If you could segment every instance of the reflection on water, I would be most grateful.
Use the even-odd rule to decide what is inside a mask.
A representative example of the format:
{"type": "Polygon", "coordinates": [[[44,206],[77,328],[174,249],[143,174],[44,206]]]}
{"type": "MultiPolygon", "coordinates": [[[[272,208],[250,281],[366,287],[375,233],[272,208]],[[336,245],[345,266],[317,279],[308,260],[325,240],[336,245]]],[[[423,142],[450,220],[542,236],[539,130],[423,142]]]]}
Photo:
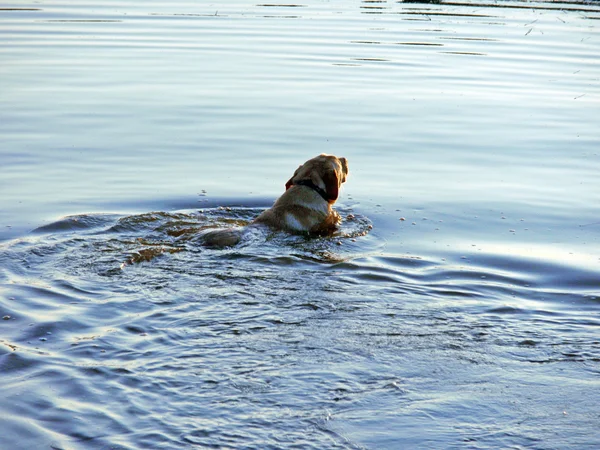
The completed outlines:
{"type": "Polygon", "coordinates": [[[0,104],[0,240],[0,379],[5,394],[0,402],[2,445],[12,448],[419,448],[597,448],[600,444],[597,422],[600,385],[600,225],[599,152],[600,76],[597,2],[494,2],[392,1],[218,4],[152,1],[121,4],[37,3],[0,7],[0,104]],[[258,230],[233,249],[215,250],[199,246],[199,233],[208,227],[244,226],[272,203],[298,164],[322,151],[347,157],[353,169],[336,206],[345,221],[334,237],[310,238],[258,230]]]}

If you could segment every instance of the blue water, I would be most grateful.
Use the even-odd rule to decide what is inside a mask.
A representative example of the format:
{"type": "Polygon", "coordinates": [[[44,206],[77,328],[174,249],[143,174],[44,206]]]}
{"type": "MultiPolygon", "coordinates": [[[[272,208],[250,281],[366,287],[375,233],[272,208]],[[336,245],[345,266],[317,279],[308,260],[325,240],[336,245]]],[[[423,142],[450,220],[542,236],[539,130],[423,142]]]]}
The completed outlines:
{"type": "Polygon", "coordinates": [[[0,288],[0,449],[309,448],[320,449],[479,448],[591,449],[600,447],[600,127],[600,4],[596,2],[324,2],[284,3],[102,2],[14,3],[0,6],[0,288]],[[278,233],[257,233],[230,250],[208,250],[199,245],[198,233],[207,227],[244,225],[273,203],[297,165],[323,151],[348,158],[351,173],[336,207],[345,221],[336,236],[310,239],[278,233]]]}

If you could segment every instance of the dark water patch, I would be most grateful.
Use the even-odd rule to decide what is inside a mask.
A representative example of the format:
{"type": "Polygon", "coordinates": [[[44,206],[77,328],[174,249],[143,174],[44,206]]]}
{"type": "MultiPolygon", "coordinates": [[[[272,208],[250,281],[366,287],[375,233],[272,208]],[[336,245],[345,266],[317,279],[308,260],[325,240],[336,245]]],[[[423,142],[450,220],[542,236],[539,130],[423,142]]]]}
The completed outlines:
{"type": "Polygon", "coordinates": [[[398,45],[415,46],[443,46],[443,44],[436,43],[418,42],[399,42],[394,44],[398,45]]]}
{"type": "Polygon", "coordinates": [[[489,42],[495,42],[499,41],[498,39],[482,38],[478,38],[448,37],[439,37],[439,39],[448,40],[470,41],[489,42]]]}
{"type": "MultiPolygon", "coordinates": [[[[510,306],[501,306],[499,307],[492,308],[486,311],[486,313],[491,314],[519,314],[523,315],[528,314],[535,314],[541,312],[529,311],[521,308],[510,306]]],[[[551,314],[546,312],[542,311],[541,314],[551,314]]]]}
{"type": "Polygon", "coordinates": [[[470,52],[461,52],[457,51],[451,52],[447,51],[449,52],[441,52],[439,53],[450,54],[458,55],[475,56],[484,56],[488,55],[486,53],[470,52]]]}
{"type": "Polygon", "coordinates": [[[29,376],[30,373],[37,367],[44,363],[32,353],[30,355],[27,351],[22,351],[20,347],[13,346],[17,348],[12,348],[10,352],[3,353],[0,357],[0,368],[2,369],[2,373],[9,374],[14,377],[25,375],[29,376]]]}
{"type": "Polygon", "coordinates": [[[42,9],[34,8],[0,8],[0,11],[42,11],[42,9]]]}
{"type": "Polygon", "coordinates": [[[37,228],[32,231],[32,233],[54,233],[97,228],[108,224],[115,221],[117,217],[113,215],[108,215],[99,214],[97,215],[82,215],[70,216],[52,223],[37,228]]]}
{"type": "Polygon", "coordinates": [[[390,60],[382,58],[354,58],[352,59],[358,61],[373,62],[389,62],[390,60]]]}
{"type": "Polygon", "coordinates": [[[470,18],[474,17],[481,18],[497,18],[498,16],[480,14],[458,13],[443,12],[428,10],[424,11],[405,11],[399,12],[396,14],[407,15],[418,15],[431,16],[454,17],[463,17],[470,18]]]}
{"type": "Polygon", "coordinates": [[[193,220],[193,218],[185,214],[158,212],[153,212],[144,214],[128,216],[119,218],[116,224],[106,231],[109,233],[116,233],[150,231],[158,229],[162,227],[171,227],[178,231],[172,232],[175,234],[183,227],[187,227],[193,225],[197,225],[198,221],[193,220]]]}

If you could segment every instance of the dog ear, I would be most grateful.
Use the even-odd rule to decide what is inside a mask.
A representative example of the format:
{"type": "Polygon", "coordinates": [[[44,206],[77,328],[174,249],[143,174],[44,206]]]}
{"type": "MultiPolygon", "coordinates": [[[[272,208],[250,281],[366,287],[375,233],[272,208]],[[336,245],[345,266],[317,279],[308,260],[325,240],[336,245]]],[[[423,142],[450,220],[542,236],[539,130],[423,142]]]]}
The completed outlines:
{"type": "Polygon", "coordinates": [[[339,182],[338,177],[336,171],[332,170],[328,170],[323,174],[322,179],[325,185],[328,198],[330,202],[334,202],[337,200],[339,193],[339,182]]]}
{"type": "Polygon", "coordinates": [[[342,178],[341,183],[345,183],[348,173],[348,165],[347,160],[345,157],[341,157],[339,158],[338,158],[342,168],[341,174],[342,178]]]}

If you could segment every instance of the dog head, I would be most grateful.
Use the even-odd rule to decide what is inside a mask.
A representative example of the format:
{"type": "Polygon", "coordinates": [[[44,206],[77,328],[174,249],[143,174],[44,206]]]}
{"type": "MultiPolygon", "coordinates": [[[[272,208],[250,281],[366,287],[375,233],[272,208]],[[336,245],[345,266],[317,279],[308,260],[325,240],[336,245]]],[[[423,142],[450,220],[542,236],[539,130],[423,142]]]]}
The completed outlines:
{"type": "Polygon", "coordinates": [[[348,166],[346,158],[342,157],[339,158],[333,155],[322,154],[307,161],[296,170],[293,175],[286,184],[286,190],[295,185],[304,184],[308,182],[322,190],[325,194],[326,200],[330,203],[334,203],[338,198],[340,186],[346,181],[348,173],[348,166]]]}

